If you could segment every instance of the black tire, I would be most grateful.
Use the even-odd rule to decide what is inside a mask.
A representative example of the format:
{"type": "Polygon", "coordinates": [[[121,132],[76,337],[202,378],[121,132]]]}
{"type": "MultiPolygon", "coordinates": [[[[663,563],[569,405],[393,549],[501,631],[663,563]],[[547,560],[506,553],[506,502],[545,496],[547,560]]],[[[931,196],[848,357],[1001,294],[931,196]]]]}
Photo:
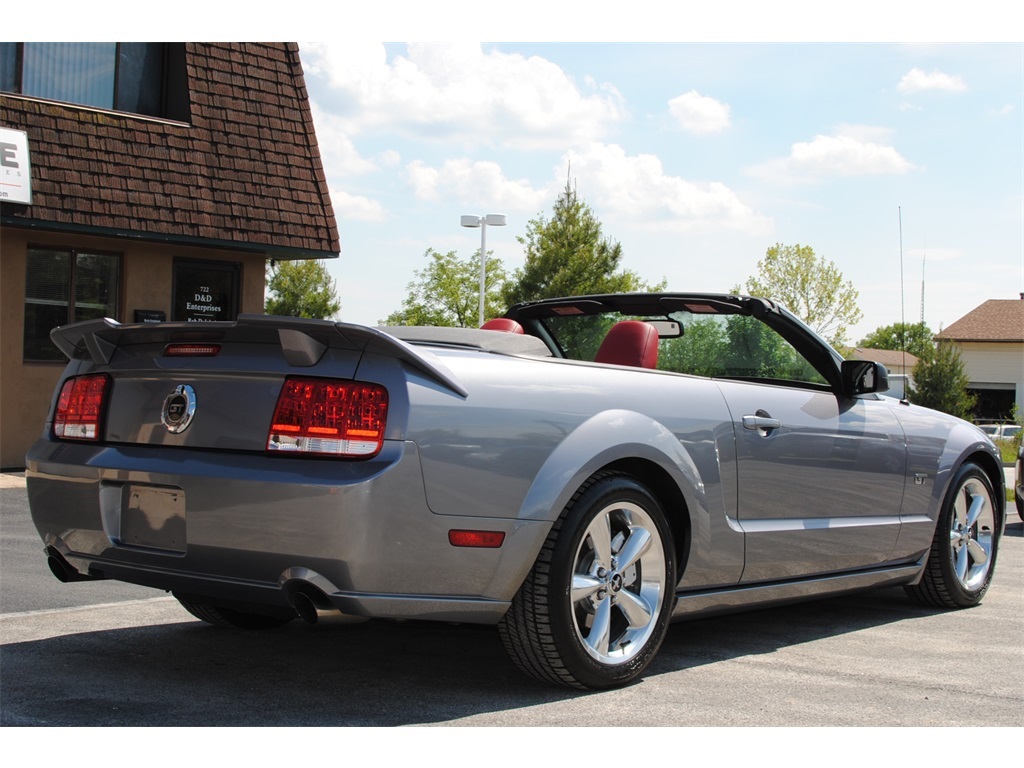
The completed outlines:
{"type": "Polygon", "coordinates": [[[292,617],[281,616],[247,612],[206,604],[174,593],[176,599],[193,616],[211,625],[225,627],[248,630],[264,630],[278,628],[292,621],[292,617]]]}
{"type": "Polygon", "coordinates": [[[589,480],[572,498],[552,528],[533,567],[498,626],[503,644],[511,659],[524,673],[542,681],[580,689],[603,689],[623,686],[636,680],[649,665],[665,637],[674,604],[676,577],[675,553],[671,532],[661,505],[644,486],[629,476],[602,472],[589,480]]]}
{"type": "Polygon", "coordinates": [[[996,508],[994,491],[987,475],[975,463],[967,462],[957,470],[942,505],[922,579],[918,584],[905,587],[908,593],[924,605],[945,608],[966,608],[980,603],[992,580],[998,548],[1002,511],[996,508]]]}

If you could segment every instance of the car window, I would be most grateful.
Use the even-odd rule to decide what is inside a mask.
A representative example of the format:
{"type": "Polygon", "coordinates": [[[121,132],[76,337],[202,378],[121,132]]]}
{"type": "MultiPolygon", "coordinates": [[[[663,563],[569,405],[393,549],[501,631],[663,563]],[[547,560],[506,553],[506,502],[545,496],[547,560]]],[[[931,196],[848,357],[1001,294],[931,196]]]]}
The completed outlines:
{"type": "MultiPolygon", "coordinates": [[[[826,379],[787,341],[771,328],[753,317],[739,314],[701,314],[679,311],[667,316],[681,325],[682,334],[674,338],[662,338],[659,343],[658,369],[692,375],[783,383],[827,385],[826,379]]],[[[614,323],[627,319],[667,319],[663,314],[657,318],[629,317],[616,313],[572,314],[547,318],[543,322],[566,358],[593,361],[604,338],[614,323]]]]}
{"type": "Polygon", "coordinates": [[[677,313],[672,316],[683,325],[684,333],[679,338],[663,340],[659,358],[659,368],[689,374],[713,377],[769,381],[779,383],[808,383],[818,385],[828,384],[825,379],[794,347],[774,330],[754,317],[734,314],[692,315],[683,318],[683,313],[677,313]]]}

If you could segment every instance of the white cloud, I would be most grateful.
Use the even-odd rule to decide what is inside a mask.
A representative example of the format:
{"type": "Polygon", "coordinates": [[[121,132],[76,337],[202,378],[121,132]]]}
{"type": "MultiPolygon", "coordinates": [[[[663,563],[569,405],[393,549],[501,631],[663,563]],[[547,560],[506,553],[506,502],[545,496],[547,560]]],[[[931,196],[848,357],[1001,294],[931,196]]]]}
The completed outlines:
{"type": "Polygon", "coordinates": [[[422,138],[456,139],[470,146],[488,143],[517,148],[561,147],[598,138],[626,116],[623,99],[613,87],[586,80],[581,88],[562,68],[543,58],[483,49],[479,44],[408,44],[405,54],[388,61],[383,44],[345,44],[302,44],[303,67],[309,76],[325,78],[329,94],[321,98],[320,109],[332,115],[346,135],[356,135],[382,130],[422,138]]]}
{"type": "Polygon", "coordinates": [[[713,98],[701,95],[694,90],[674,98],[668,102],[670,114],[675,118],[683,129],[691,133],[701,135],[721,132],[730,127],[730,106],[713,98]]]}
{"type": "Polygon", "coordinates": [[[698,183],[666,174],[659,157],[647,154],[628,156],[621,146],[594,143],[584,149],[568,152],[556,169],[570,165],[572,178],[576,180],[581,196],[604,215],[613,216],[620,221],[628,220],[632,223],[662,229],[687,230],[708,230],[720,228],[759,234],[771,232],[773,225],[771,220],[744,203],[735,192],[720,182],[698,183]]]}
{"type": "Polygon", "coordinates": [[[535,211],[542,207],[551,197],[550,190],[533,188],[527,179],[513,180],[506,177],[498,163],[486,161],[474,161],[462,158],[445,161],[440,168],[429,167],[419,160],[409,163],[405,169],[405,176],[417,198],[433,201],[449,198],[465,203],[474,203],[482,200],[489,201],[486,205],[509,210],[535,211]]]}
{"type": "Polygon", "coordinates": [[[904,75],[897,87],[901,93],[912,93],[937,90],[958,92],[967,90],[966,82],[958,75],[948,75],[937,70],[927,73],[918,68],[914,68],[904,75]]]}
{"type": "Polygon", "coordinates": [[[363,196],[354,195],[339,189],[331,188],[330,192],[332,205],[338,219],[342,221],[346,220],[355,221],[378,222],[386,220],[387,216],[386,212],[380,203],[363,196]]]}
{"type": "Polygon", "coordinates": [[[790,158],[791,166],[796,172],[817,175],[834,175],[849,176],[854,175],[903,174],[913,167],[892,147],[862,140],[852,136],[818,136],[808,142],[798,142],[792,146],[790,158]]]}
{"type": "Polygon", "coordinates": [[[796,183],[817,181],[827,177],[842,177],[872,175],[895,175],[907,173],[915,167],[888,143],[888,130],[869,126],[844,126],[832,136],[818,135],[810,141],[793,143],[788,157],[773,159],[747,169],[748,174],[782,183],[796,183]]]}
{"type": "Polygon", "coordinates": [[[618,145],[592,143],[583,148],[566,152],[553,168],[551,180],[542,187],[535,187],[527,180],[508,179],[498,164],[465,159],[447,160],[439,167],[431,167],[420,161],[410,162],[405,169],[406,179],[417,198],[433,201],[452,199],[467,203],[489,200],[488,206],[508,211],[542,212],[549,217],[551,204],[564,189],[567,167],[581,197],[602,217],[615,218],[621,224],[650,229],[677,230],[709,230],[724,229],[754,234],[765,234],[772,231],[773,222],[743,202],[736,193],[720,182],[698,183],[666,174],[659,158],[648,154],[630,156],[618,145]]]}

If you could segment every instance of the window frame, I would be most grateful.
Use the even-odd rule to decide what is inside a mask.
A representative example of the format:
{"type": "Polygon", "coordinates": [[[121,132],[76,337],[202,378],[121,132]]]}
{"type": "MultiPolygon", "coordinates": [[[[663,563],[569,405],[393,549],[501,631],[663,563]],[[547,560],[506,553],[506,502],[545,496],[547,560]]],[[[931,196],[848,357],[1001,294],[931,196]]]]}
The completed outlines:
{"type": "Polygon", "coordinates": [[[67,289],[66,320],[58,325],[70,324],[75,322],[77,300],[78,256],[101,256],[114,258],[116,266],[115,284],[111,292],[113,299],[113,312],[103,315],[120,322],[123,310],[124,274],[124,256],[122,252],[90,248],[79,248],[71,246],[31,243],[26,247],[25,256],[26,270],[22,301],[23,308],[22,317],[22,359],[23,363],[44,364],[66,364],[63,354],[58,352],[58,356],[53,358],[30,357],[28,353],[26,334],[28,330],[26,319],[28,305],[44,303],[30,300],[28,295],[29,281],[28,260],[32,251],[44,251],[67,254],[70,263],[67,289]]]}
{"type": "MultiPolygon", "coordinates": [[[[79,101],[67,101],[36,94],[24,92],[24,74],[25,42],[0,43],[14,52],[13,76],[6,76],[0,83],[0,91],[19,95],[28,98],[37,99],[86,108],[152,118],[187,122],[191,119],[188,93],[184,43],[165,42],[143,43],[131,42],[130,45],[160,45],[160,71],[155,83],[159,91],[155,98],[156,107],[149,111],[141,112],[127,108],[118,102],[123,100],[125,95],[120,93],[123,71],[121,51],[123,43],[115,43],[113,67],[113,91],[111,95],[111,106],[79,101]]],[[[31,45],[46,45],[50,43],[35,42],[31,45]]]]}

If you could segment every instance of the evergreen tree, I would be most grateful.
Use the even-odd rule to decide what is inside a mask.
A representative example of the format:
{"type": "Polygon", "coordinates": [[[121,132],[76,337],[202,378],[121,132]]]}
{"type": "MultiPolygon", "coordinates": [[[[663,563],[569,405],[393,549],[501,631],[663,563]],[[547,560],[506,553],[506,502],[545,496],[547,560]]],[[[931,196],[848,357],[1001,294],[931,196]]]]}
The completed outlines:
{"type": "Polygon", "coordinates": [[[548,220],[541,216],[529,222],[526,236],[516,238],[525,248],[524,266],[516,271],[512,279],[505,287],[503,295],[508,306],[524,301],[564,296],[635,291],[644,289],[645,285],[638,275],[630,271],[618,271],[622,255],[621,245],[602,236],[601,225],[589,206],[579,198],[569,180],[555,203],[552,218],[548,220]]]}
{"type": "Polygon", "coordinates": [[[334,281],[330,276],[326,266],[322,260],[298,260],[294,261],[281,261],[270,267],[267,275],[265,309],[265,314],[322,319],[333,317],[340,309],[334,281]]]}
{"type": "Polygon", "coordinates": [[[913,384],[908,393],[910,400],[916,404],[944,412],[961,418],[969,419],[977,398],[967,391],[969,380],[956,345],[949,342],[944,342],[937,345],[934,356],[929,359],[921,359],[913,370],[913,384]]]}

